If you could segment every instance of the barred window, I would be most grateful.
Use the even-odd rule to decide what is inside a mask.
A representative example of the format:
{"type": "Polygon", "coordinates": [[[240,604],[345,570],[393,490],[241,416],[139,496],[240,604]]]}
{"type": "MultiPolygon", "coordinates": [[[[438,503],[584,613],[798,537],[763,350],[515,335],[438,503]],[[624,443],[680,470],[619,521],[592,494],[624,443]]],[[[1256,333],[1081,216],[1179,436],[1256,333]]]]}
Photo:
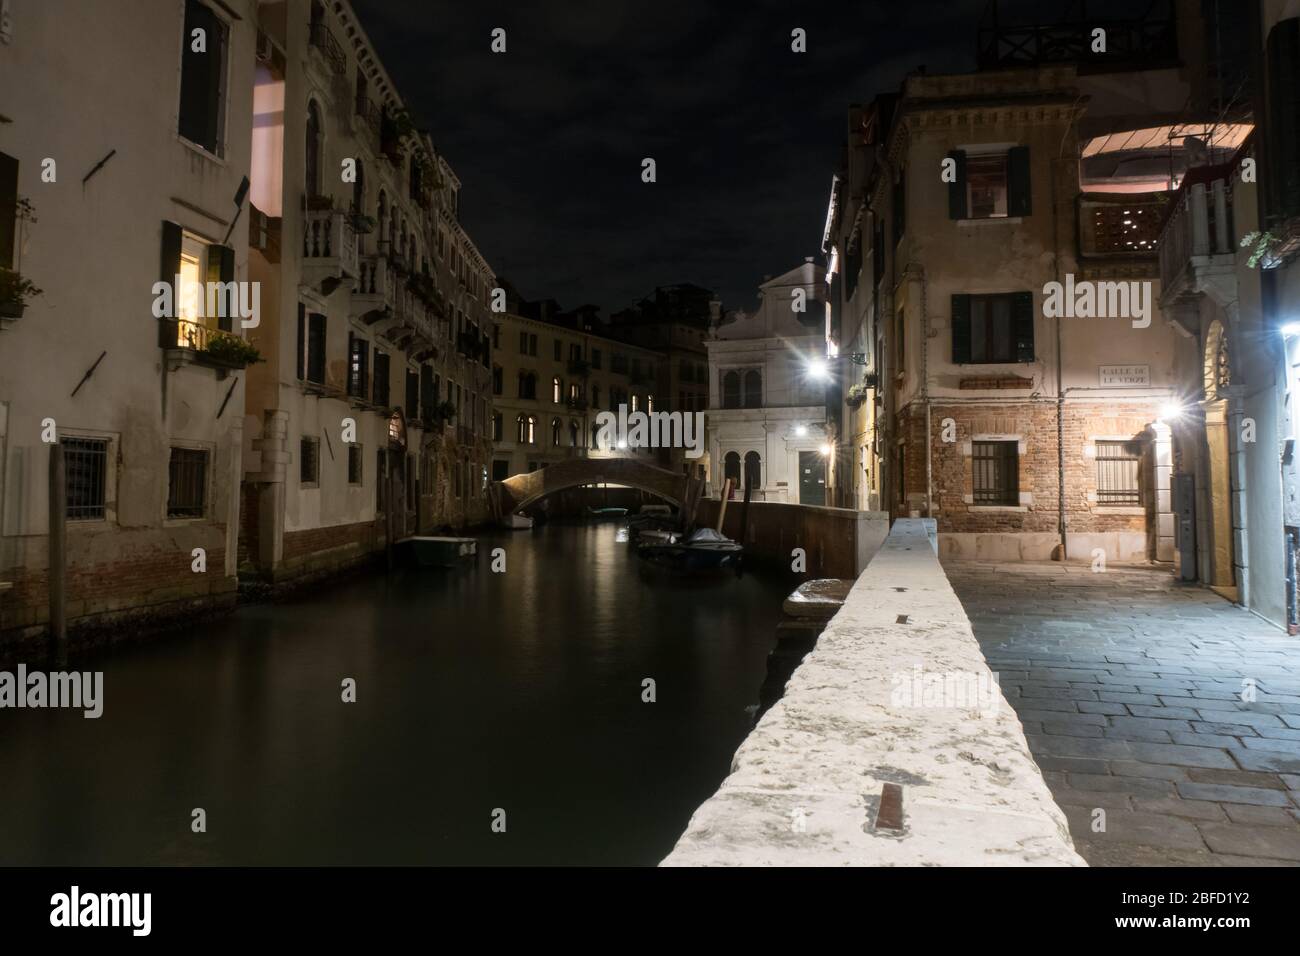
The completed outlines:
{"type": "Polygon", "coordinates": [[[172,447],[169,465],[169,492],[167,510],[168,517],[203,517],[206,510],[206,499],[208,452],[204,450],[172,447]]]}
{"type": "Polygon", "coordinates": [[[300,484],[318,484],[319,472],[319,439],[303,436],[300,442],[300,484]]]}
{"type": "Polygon", "coordinates": [[[1139,475],[1142,452],[1140,443],[1135,441],[1096,441],[1097,499],[1099,505],[1141,506],[1141,496],[1139,475]]]}
{"type": "Polygon", "coordinates": [[[64,450],[66,482],[67,518],[71,520],[97,520],[105,517],[108,439],[64,438],[60,441],[64,450]]]}
{"type": "Polygon", "coordinates": [[[348,482],[352,485],[361,485],[363,481],[362,447],[351,443],[348,447],[348,482]]]}
{"type": "Polygon", "coordinates": [[[1019,504],[1018,459],[1018,443],[1014,441],[978,441],[972,443],[973,473],[973,500],[975,505],[988,505],[1013,506],[1019,504]]]}

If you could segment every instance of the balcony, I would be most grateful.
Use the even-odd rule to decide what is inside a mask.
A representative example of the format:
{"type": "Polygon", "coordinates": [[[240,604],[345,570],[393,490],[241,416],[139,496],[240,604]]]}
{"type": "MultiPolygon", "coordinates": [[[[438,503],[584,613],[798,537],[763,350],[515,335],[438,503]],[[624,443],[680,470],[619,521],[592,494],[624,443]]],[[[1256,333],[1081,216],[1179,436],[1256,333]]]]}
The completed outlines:
{"type": "Polygon", "coordinates": [[[1235,250],[1233,241],[1231,167],[1225,165],[1192,169],[1176,193],[1159,239],[1159,254],[1162,308],[1169,308],[1179,300],[1207,293],[1220,303],[1226,303],[1236,298],[1235,250]]]}
{"type": "Polygon", "coordinates": [[[210,327],[200,322],[182,319],[159,318],[159,345],[164,351],[167,368],[171,371],[190,365],[197,365],[218,370],[218,377],[223,379],[228,371],[241,369],[262,359],[256,349],[240,336],[234,333],[210,327]]]}
{"type": "Polygon", "coordinates": [[[309,44],[312,50],[320,57],[322,62],[329,73],[335,76],[343,76],[346,71],[346,57],[343,50],[332,33],[323,22],[316,21],[309,24],[309,44]]]}
{"type": "Polygon", "coordinates": [[[371,324],[391,312],[394,302],[394,291],[385,257],[377,255],[359,257],[359,279],[351,297],[352,314],[371,324]]]}
{"type": "Polygon", "coordinates": [[[306,210],[304,214],[303,267],[303,279],[306,284],[320,287],[325,294],[332,292],[343,278],[359,278],[359,261],[357,235],[344,210],[306,210]]]}
{"type": "Polygon", "coordinates": [[[382,112],[376,104],[364,95],[358,95],[355,100],[354,113],[364,125],[369,128],[371,134],[377,142],[381,134],[382,126],[382,112]]]}
{"type": "Polygon", "coordinates": [[[1152,2],[1140,16],[1122,18],[1093,16],[1065,17],[1050,23],[1014,23],[1003,17],[998,0],[989,0],[978,27],[978,63],[981,70],[1000,69],[1063,62],[1078,63],[1080,73],[1113,71],[1123,69],[1153,69],[1177,64],[1178,54],[1176,27],[1171,3],[1152,2]],[[1106,31],[1106,52],[1101,54],[1092,52],[1092,30],[1099,27],[1106,31]]]}

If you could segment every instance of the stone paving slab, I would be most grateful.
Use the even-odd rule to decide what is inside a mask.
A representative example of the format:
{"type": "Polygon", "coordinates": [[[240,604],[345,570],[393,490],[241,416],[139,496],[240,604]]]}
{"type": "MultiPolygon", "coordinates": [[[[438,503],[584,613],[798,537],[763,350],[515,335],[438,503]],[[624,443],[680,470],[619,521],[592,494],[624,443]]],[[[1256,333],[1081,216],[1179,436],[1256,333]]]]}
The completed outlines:
{"type": "Polygon", "coordinates": [[[999,674],[1004,697],[1021,719],[1030,749],[1052,793],[1066,815],[1078,851],[1092,865],[1300,866],[1300,641],[1204,588],[1178,583],[1166,569],[1125,567],[1094,574],[1089,567],[1051,563],[991,564],[945,558],[943,567],[964,607],[990,667],[999,674]],[[1253,682],[1253,701],[1242,698],[1253,682]]]}

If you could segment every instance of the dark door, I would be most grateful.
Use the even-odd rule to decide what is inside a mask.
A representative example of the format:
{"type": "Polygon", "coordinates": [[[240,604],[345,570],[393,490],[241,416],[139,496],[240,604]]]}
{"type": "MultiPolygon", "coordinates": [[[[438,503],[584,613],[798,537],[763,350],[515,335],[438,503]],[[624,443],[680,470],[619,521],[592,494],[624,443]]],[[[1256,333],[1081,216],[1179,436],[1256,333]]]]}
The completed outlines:
{"type": "Polygon", "coordinates": [[[825,459],[816,451],[800,451],[799,456],[799,503],[807,505],[825,505],[825,459]]]}
{"type": "Polygon", "coordinates": [[[1187,581],[1197,580],[1197,562],[1194,493],[1194,476],[1190,474],[1175,474],[1172,479],[1173,505],[1175,516],[1175,545],[1179,553],[1180,579],[1187,581]]]}

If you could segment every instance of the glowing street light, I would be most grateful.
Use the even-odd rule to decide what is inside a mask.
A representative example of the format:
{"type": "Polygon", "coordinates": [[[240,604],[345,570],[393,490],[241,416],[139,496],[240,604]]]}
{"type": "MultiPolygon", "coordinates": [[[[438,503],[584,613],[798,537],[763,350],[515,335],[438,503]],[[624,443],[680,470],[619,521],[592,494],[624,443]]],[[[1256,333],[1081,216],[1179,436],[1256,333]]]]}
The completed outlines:
{"type": "Polygon", "coordinates": [[[819,453],[824,457],[830,456],[832,449],[829,444],[822,444],[819,448],[819,453]]]}
{"type": "Polygon", "coordinates": [[[1183,409],[1181,405],[1177,403],[1167,403],[1161,407],[1158,419],[1160,421],[1166,421],[1179,418],[1183,414],[1183,409]]]}
{"type": "Polygon", "coordinates": [[[797,437],[805,437],[808,432],[807,426],[803,424],[800,424],[795,426],[794,432],[797,437]]]}
{"type": "Polygon", "coordinates": [[[807,372],[810,378],[819,381],[826,381],[829,377],[829,368],[825,359],[820,357],[815,357],[810,359],[807,365],[807,372]]]}

